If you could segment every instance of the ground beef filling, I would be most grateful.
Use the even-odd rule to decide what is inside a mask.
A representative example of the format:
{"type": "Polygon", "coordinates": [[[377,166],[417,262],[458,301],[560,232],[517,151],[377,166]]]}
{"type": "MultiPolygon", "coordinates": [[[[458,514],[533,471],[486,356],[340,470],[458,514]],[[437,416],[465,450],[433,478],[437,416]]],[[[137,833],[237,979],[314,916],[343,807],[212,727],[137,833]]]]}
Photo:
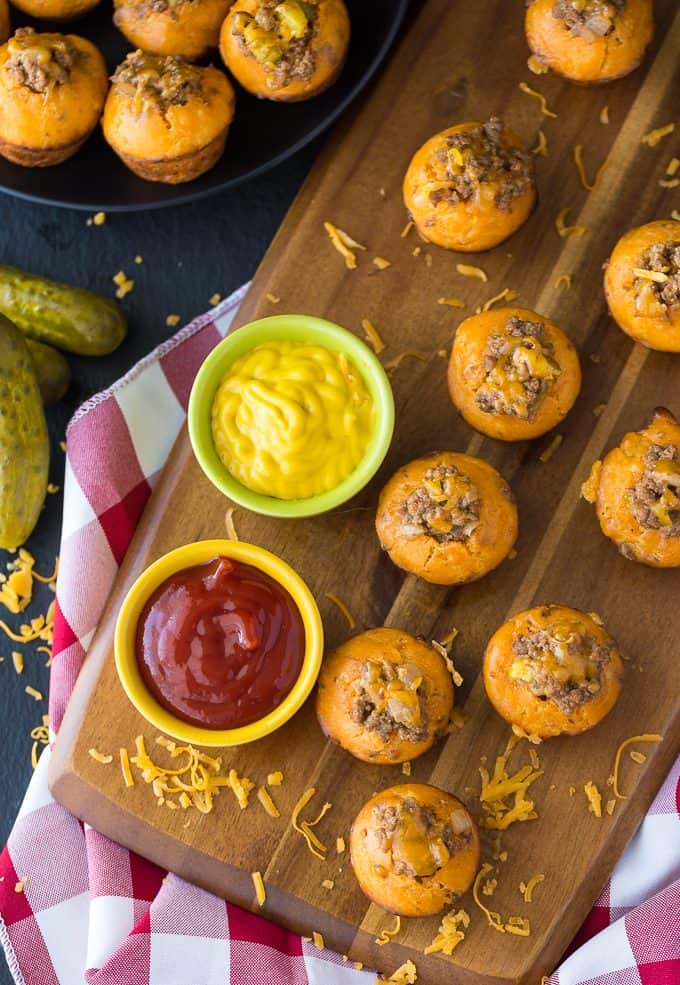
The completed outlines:
{"type": "Polygon", "coordinates": [[[137,16],[142,17],[154,13],[164,13],[169,11],[172,16],[176,19],[175,14],[176,8],[180,7],[186,3],[191,4],[195,0],[140,0],[135,4],[137,16]]]}
{"type": "Polygon", "coordinates": [[[476,196],[481,183],[491,183],[498,186],[495,196],[496,205],[502,209],[507,209],[515,198],[525,192],[531,185],[533,178],[533,164],[531,155],[521,149],[505,145],[502,140],[504,125],[501,119],[493,116],[488,122],[472,129],[454,133],[446,138],[446,146],[438,151],[438,159],[445,169],[445,184],[430,192],[430,200],[434,206],[443,201],[453,205],[468,201],[476,196]]]}
{"type": "Polygon", "coordinates": [[[553,345],[546,337],[543,323],[522,320],[514,315],[507,320],[504,333],[490,335],[483,355],[483,365],[486,375],[475,396],[476,402],[482,411],[490,414],[515,416],[532,422],[541,402],[561,372],[561,368],[555,359],[553,345]]]}
{"type": "Polygon", "coordinates": [[[36,93],[44,94],[56,87],[68,82],[75,64],[79,57],[78,49],[65,37],[55,34],[36,34],[32,28],[19,28],[8,44],[9,56],[5,64],[5,69],[14,81],[36,93]]]}
{"type": "Polygon", "coordinates": [[[670,444],[663,445],[653,444],[648,449],[645,456],[645,470],[641,478],[629,491],[631,511],[636,520],[645,528],[657,530],[663,535],[669,537],[680,537],[680,452],[677,446],[670,444]]]}
{"type": "Polygon", "coordinates": [[[419,880],[433,875],[448,862],[455,853],[469,843],[471,835],[471,826],[468,818],[459,812],[453,812],[447,817],[441,817],[430,808],[421,806],[414,797],[405,797],[397,806],[379,805],[375,808],[376,834],[380,848],[391,856],[392,866],[395,873],[419,880]]]}
{"type": "Polygon", "coordinates": [[[244,51],[263,65],[277,86],[283,87],[294,81],[309,81],[314,73],[316,64],[312,43],[317,31],[317,11],[314,4],[300,0],[262,0],[255,15],[243,12],[236,15],[233,26],[233,34],[244,51]]]}
{"type": "Polygon", "coordinates": [[[423,477],[423,485],[418,487],[404,502],[400,511],[402,525],[401,532],[407,536],[427,535],[440,543],[467,540],[479,525],[481,504],[478,490],[469,478],[451,464],[427,469],[423,477]]]}
{"type": "Polygon", "coordinates": [[[610,34],[614,29],[617,16],[623,11],[626,5],[626,0],[556,0],[552,9],[552,16],[563,21],[573,35],[592,41],[597,37],[604,37],[610,34]]]}
{"type": "Polygon", "coordinates": [[[350,712],[350,719],[369,731],[377,733],[386,743],[395,737],[402,741],[419,742],[426,738],[428,733],[428,717],[422,676],[417,666],[411,663],[396,665],[386,661],[369,660],[362,664],[360,677],[354,682],[354,696],[350,712]]]}
{"type": "Polygon", "coordinates": [[[590,701],[600,692],[602,684],[602,671],[610,661],[613,644],[602,645],[591,635],[574,630],[556,633],[544,629],[526,634],[516,634],[511,645],[516,658],[511,665],[510,674],[512,679],[524,683],[540,700],[550,700],[567,714],[572,713],[577,707],[590,701]]]}
{"type": "Polygon", "coordinates": [[[138,102],[140,110],[150,106],[164,113],[173,105],[186,105],[192,96],[203,98],[203,83],[201,70],[176,56],[157,56],[144,53],[139,50],[129,54],[112,76],[112,81],[119,93],[126,95],[138,102]]]}
{"type": "Polygon", "coordinates": [[[649,271],[657,276],[653,279],[638,277],[636,283],[638,294],[642,291],[651,291],[656,301],[665,307],[672,308],[680,306],[680,241],[669,241],[655,244],[644,252],[638,265],[640,269],[649,271]]]}

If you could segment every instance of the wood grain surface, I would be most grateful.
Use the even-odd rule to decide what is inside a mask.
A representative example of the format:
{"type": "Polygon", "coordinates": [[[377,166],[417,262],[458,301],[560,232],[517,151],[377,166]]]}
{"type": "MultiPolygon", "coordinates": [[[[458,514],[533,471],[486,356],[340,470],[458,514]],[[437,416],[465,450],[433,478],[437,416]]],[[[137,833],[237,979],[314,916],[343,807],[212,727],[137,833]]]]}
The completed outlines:
{"type": "Polygon", "coordinates": [[[674,118],[680,78],[680,15],[673,0],[657,2],[657,35],[651,54],[638,72],[610,86],[588,89],[528,73],[520,3],[453,4],[448,0],[429,0],[371,94],[334,135],[273,242],[237,319],[240,324],[266,314],[296,311],[325,316],[361,334],[361,318],[372,318],[388,344],[384,360],[413,349],[427,358],[405,360],[392,377],[398,414],[394,443],[380,474],[358,498],[330,515],[292,523],[235,511],[239,537],[274,550],[302,573],[319,601],[330,646],[348,637],[347,623],[324,595],[335,591],[349,605],[360,629],[387,623],[435,639],[456,625],[455,660],[466,681],[457,698],[469,720],[412,768],[414,780],[433,782],[457,793],[478,813],[479,765],[502,751],[509,732],[485,699],[480,672],[485,642],[507,616],[536,602],[559,602],[600,613],[627,657],[627,679],[618,706],[599,728],[580,738],[550,740],[538,748],[544,774],[533,787],[539,819],[512,827],[502,838],[508,861],[499,863],[492,909],[530,918],[532,935],[524,939],[493,931],[469,894],[460,902],[473,918],[465,940],[451,958],[421,953],[437,932],[438,919],[403,921],[397,940],[382,948],[374,944],[375,933],[394,920],[368,903],[355,883],[347,854],[337,857],[332,846],[373,791],[404,780],[399,767],[366,766],[324,742],[310,703],[271,739],[224,753],[224,764],[261,783],[269,771],[282,768],[287,780],[275,793],[283,818],[271,820],[255,801],[243,813],[225,791],[212,814],[191,820],[157,806],[148,786],[124,789],[117,765],[101,766],[86,754],[91,746],[114,753],[142,733],[151,745],[155,734],[128,704],[116,679],[111,638],[120,600],[137,574],[152,560],[181,543],[225,535],[225,499],[203,478],[182,432],[143,517],[96,635],[56,745],[50,780],[55,797],[95,828],[184,877],[247,907],[255,907],[250,871],[262,870],[269,892],[263,914],[303,934],[319,929],[329,945],[389,974],[408,957],[418,965],[419,985],[493,985],[504,982],[532,983],[554,969],[639,822],[680,746],[680,663],[678,659],[680,571],[656,571],[624,560],[600,533],[593,509],[578,498],[592,462],[663,403],[679,415],[678,359],[637,347],[610,321],[602,295],[602,267],[617,237],[631,226],[667,215],[679,203],[657,184],[678,143],[671,137],[653,150],[639,143],[644,133],[674,118]],[[582,355],[584,378],[581,396],[559,431],[563,444],[546,463],[540,458],[553,436],[522,444],[504,444],[480,437],[465,425],[448,400],[441,349],[449,349],[460,313],[436,303],[443,294],[463,297],[469,312],[505,287],[521,292],[520,302],[552,318],[570,332],[582,355]],[[517,495],[521,528],[516,556],[482,581],[457,590],[438,589],[399,572],[379,549],[372,525],[379,488],[398,465],[433,449],[461,450],[483,457],[505,474],[517,495]],[[406,220],[399,189],[411,154],[430,134],[455,122],[500,114],[533,146],[543,127],[550,155],[537,159],[540,205],[521,232],[489,254],[461,257],[399,235],[406,220]],[[645,748],[644,766],[624,759],[621,784],[630,795],[600,820],[589,813],[582,785],[592,779],[609,798],[608,778],[619,741],[638,732],[660,732],[665,741],[645,748]],[[316,831],[331,848],[325,862],[311,857],[288,821],[297,797],[311,785],[334,806],[316,831]],[[323,220],[332,220],[370,248],[349,272],[323,232],[323,220]],[[576,142],[582,143],[589,176],[607,158],[608,168],[594,193],[582,189],[571,155],[576,142]],[[554,229],[555,214],[566,205],[588,234],[561,240],[554,229]],[[538,102],[518,89],[521,80],[544,92],[557,119],[542,117],[538,102]],[[532,904],[523,903],[518,884],[538,872],[546,874],[532,904]],[[483,265],[489,283],[466,279],[455,271],[459,261],[483,265]],[[381,273],[370,263],[376,254],[393,264],[381,273]],[[573,277],[571,290],[555,288],[560,274],[573,277]],[[598,122],[603,106],[609,106],[609,126],[598,122]],[[275,308],[265,297],[269,291],[282,299],[275,308]]]}

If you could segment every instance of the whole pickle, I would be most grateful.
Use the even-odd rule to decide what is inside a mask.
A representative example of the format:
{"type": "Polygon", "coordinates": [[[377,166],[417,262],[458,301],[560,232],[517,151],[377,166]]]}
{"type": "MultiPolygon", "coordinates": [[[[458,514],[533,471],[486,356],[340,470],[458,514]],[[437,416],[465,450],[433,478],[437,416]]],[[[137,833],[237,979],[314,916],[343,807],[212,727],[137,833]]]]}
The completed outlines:
{"type": "Polygon", "coordinates": [[[69,365],[63,354],[50,346],[26,337],[26,342],[32,359],[44,406],[48,406],[60,400],[65,394],[71,382],[71,373],[69,365]]]}

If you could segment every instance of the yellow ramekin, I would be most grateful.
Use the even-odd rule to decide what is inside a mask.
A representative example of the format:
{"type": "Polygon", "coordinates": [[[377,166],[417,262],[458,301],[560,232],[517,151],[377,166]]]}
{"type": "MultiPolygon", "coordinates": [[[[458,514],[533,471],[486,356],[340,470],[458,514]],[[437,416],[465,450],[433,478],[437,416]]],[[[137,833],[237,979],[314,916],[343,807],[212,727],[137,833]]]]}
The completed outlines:
{"type": "Polygon", "coordinates": [[[186,743],[214,747],[238,746],[263,738],[278,729],[298,711],[312,690],[319,673],[323,652],[323,627],[319,611],[311,591],[301,577],[280,558],[258,546],[238,541],[216,539],[192,543],[178,548],[159,558],[140,575],[130,589],[121,607],[115,628],[114,647],[116,668],[125,693],[139,713],[156,729],[186,743]],[[289,592],[302,617],[305,633],[305,652],[300,674],[292,689],[277,708],[263,718],[245,726],[223,730],[206,728],[186,723],[159,704],[146,687],[138,667],[135,650],[135,638],[138,621],[145,604],[153,592],[167,579],[178,571],[210,561],[218,555],[250,565],[267,574],[289,592]]]}

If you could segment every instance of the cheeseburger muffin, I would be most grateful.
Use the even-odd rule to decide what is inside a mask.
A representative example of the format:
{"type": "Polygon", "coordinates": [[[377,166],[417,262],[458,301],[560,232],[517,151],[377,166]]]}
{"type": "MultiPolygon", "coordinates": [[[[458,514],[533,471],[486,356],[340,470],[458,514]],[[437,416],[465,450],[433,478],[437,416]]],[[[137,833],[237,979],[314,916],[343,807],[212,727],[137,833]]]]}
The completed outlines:
{"type": "Polygon", "coordinates": [[[448,382],[451,399],[470,426],[491,437],[507,441],[523,440],[538,437],[557,425],[569,412],[580,391],[581,373],[578,354],[566,334],[550,320],[529,309],[500,307],[472,316],[461,323],[456,332],[448,369],[448,382]]]}
{"type": "Polygon", "coordinates": [[[177,57],[149,55],[139,50],[129,54],[114,74],[103,117],[104,136],[123,162],[141,178],[175,184],[192,180],[211,169],[222,155],[234,110],[234,91],[226,76],[216,68],[194,66],[177,57]]]}
{"type": "Polygon", "coordinates": [[[222,27],[220,37],[220,51],[225,64],[244,88],[258,97],[279,101],[300,101],[316,96],[335,81],[345,61],[350,37],[350,23],[344,0],[243,0],[236,0],[222,27]]]}
{"type": "Polygon", "coordinates": [[[639,65],[652,38],[654,30],[652,0],[529,0],[524,23],[528,44],[536,58],[555,72],[574,81],[586,84],[607,82],[630,73],[639,65]]]}
{"type": "Polygon", "coordinates": [[[114,23],[133,46],[157,55],[179,55],[191,61],[201,59],[218,46],[220,28],[233,0],[114,0],[114,23]]]}
{"type": "Polygon", "coordinates": [[[511,489],[500,473],[484,461],[462,453],[440,452],[414,461],[399,469],[387,483],[380,495],[376,517],[376,529],[381,546],[397,566],[432,583],[446,585],[460,584],[478,579],[500,564],[510,551],[516,539],[518,528],[517,511],[511,489]]]}
{"type": "Polygon", "coordinates": [[[492,117],[487,123],[467,122],[449,128],[435,135],[420,148],[411,161],[404,180],[403,191],[405,205],[421,235],[438,246],[457,251],[472,252],[488,250],[507,239],[527,220],[536,200],[533,159],[514,132],[497,117],[492,117]]]}
{"type": "Polygon", "coordinates": [[[611,314],[623,331],[645,346],[661,351],[680,352],[680,224],[673,220],[658,220],[629,231],[618,241],[607,264],[604,279],[605,293],[611,314]]]}
{"type": "Polygon", "coordinates": [[[545,605],[519,613],[498,629],[489,642],[484,656],[483,675],[487,695],[498,713],[509,722],[531,735],[547,739],[561,734],[576,735],[594,727],[608,714],[618,698],[623,674],[623,665],[616,643],[608,634],[597,616],[559,605],[545,605]]]}
{"type": "Polygon", "coordinates": [[[480,850],[478,829],[463,804],[449,793],[428,785],[409,783],[385,789],[370,799],[355,818],[350,835],[351,862],[361,889],[374,902],[387,911],[407,917],[419,917],[437,914],[471,886],[479,863],[480,850]]]}
{"type": "Polygon", "coordinates": [[[399,763],[416,758],[426,752],[446,730],[454,701],[453,683],[443,656],[432,648],[403,631],[390,628],[376,628],[353,637],[325,657],[319,678],[316,708],[320,725],[326,736],[360,760],[383,764],[399,763]]]}
{"type": "Polygon", "coordinates": [[[12,0],[14,6],[26,14],[37,19],[43,19],[53,21],[69,21],[82,16],[98,6],[100,0],[12,0]]]}
{"type": "Polygon", "coordinates": [[[104,59],[95,46],[79,36],[53,33],[37,33],[31,28],[20,28],[10,40],[0,47],[0,154],[15,163],[32,167],[58,164],[75,154],[94,129],[102,112],[108,83],[104,59]]]}
{"type": "Polygon", "coordinates": [[[623,556],[655,568],[680,567],[680,425],[668,409],[656,408],[648,426],[640,431],[626,434],[618,447],[609,452],[603,461],[595,461],[589,478],[582,488],[583,498],[594,504],[603,533],[615,543],[623,556]]]}

